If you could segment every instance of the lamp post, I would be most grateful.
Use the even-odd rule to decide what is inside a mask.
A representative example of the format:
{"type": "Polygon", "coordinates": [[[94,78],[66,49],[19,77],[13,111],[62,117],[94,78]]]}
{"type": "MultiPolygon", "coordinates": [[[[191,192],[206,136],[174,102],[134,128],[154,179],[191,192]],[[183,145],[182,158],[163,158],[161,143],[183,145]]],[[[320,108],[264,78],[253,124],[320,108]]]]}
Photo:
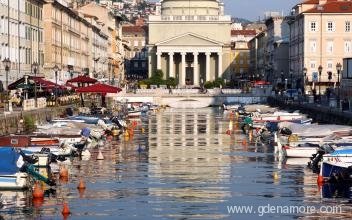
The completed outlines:
{"type": "Polygon", "coordinates": [[[8,90],[8,77],[10,68],[11,62],[9,58],[6,58],[2,61],[5,68],[6,76],[6,90],[8,90]]]}
{"type": "Polygon", "coordinates": [[[58,81],[57,83],[58,79],[58,71],[60,70],[58,66],[55,64],[55,66],[53,68],[55,75],[55,105],[57,105],[57,91],[58,89],[57,90],[58,81]]]}
{"type": "Polygon", "coordinates": [[[307,73],[307,69],[305,66],[303,69],[303,77],[304,75],[303,84],[303,93],[305,96],[306,88],[305,90],[306,84],[306,79],[307,73]]]}
{"type": "Polygon", "coordinates": [[[321,92],[321,76],[323,68],[321,64],[318,68],[319,76],[318,83],[319,81],[319,98],[320,100],[321,92]]]}
{"type": "Polygon", "coordinates": [[[338,89],[337,104],[339,108],[340,106],[340,72],[341,74],[342,67],[341,63],[337,63],[336,67],[338,76],[338,89]]]}
{"type": "Polygon", "coordinates": [[[34,87],[35,103],[35,107],[37,107],[37,90],[36,79],[36,75],[38,70],[38,66],[39,66],[37,62],[35,62],[32,64],[32,68],[34,75],[35,78],[34,83],[34,87]]]}

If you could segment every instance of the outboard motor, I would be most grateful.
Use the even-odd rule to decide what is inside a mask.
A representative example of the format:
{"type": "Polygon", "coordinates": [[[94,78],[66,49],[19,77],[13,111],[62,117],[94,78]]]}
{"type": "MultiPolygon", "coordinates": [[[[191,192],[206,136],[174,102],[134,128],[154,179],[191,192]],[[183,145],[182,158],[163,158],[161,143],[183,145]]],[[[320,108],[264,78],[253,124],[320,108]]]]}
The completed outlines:
{"type": "Polygon", "coordinates": [[[323,156],[324,155],[332,152],[335,150],[328,144],[324,144],[324,145],[319,147],[319,149],[317,153],[312,155],[311,159],[308,163],[308,167],[313,170],[314,173],[319,173],[320,170],[319,163],[322,160],[323,156]]]}
{"type": "Polygon", "coordinates": [[[280,130],[280,134],[289,136],[290,135],[292,134],[292,131],[286,127],[284,127],[280,130]]]}

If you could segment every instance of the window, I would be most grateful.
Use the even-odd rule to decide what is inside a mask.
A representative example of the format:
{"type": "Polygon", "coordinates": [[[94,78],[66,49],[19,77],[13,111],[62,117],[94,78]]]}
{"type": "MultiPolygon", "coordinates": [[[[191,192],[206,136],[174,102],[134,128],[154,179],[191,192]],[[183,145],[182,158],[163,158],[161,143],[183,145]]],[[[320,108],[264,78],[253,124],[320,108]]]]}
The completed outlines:
{"type": "Polygon", "coordinates": [[[334,22],[330,21],[328,22],[327,23],[327,31],[330,32],[334,32],[335,30],[335,26],[334,22]]]}
{"type": "Polygon", "coordinates": [[[327,61],[327,68],[328,70],[332,70],[333,68],[333,62],[334,61],[331,60],[327,61]]]}
{"type": "Polygon", "coordinates": [[[346,21],[345,24],[345,32],[350,32],[351,30],[351,25],[350,21],[346,21]]]}
{"type": "Polygon", "coordinates": [[[350,53],[352,48],[351,47],[351,41],[345,41],[344,46],[344,50],[346,54],[349,54],[350,53]]]}
{"type": "Polygon", "coordinates": [[[312,69],[316,69],[316,61],[310,61],[310,68],[312,69]]]}
{"type": "Polygon", "coordinates": [[[138,62],[134,62],[134,68],[138,68],[138,62]]]}
{"type": "Polygon", "coordinates": [[[310,51],[311,53],[315,53],[317,48],[317,42],[315,40],[311,40],[310,43],[310,51]]]}
{"type": "Polygon", "coordinates": [[[138,45],[138,41],[136,39],[134,42],[134,46],[137,47],[138,45]]]}
{"type": "Polygon", "coordinates": [[[327,53],[328,53],[332,54],[334,49],[334,45],[333,41],[328,41],[327,44],[327,53]]]}
{"type": "Polygon", "coordinates": [[[310,31],[312,32],[316,32],[317,30],[317,23],[315,21],[311,21],[313,22],[310,22],[310,31]]]}
{"type": "Polygon", "coordinates": [[[142,62],[141,65],[142,63],[142,68],[146,68],[146,62],[142,62]]]}

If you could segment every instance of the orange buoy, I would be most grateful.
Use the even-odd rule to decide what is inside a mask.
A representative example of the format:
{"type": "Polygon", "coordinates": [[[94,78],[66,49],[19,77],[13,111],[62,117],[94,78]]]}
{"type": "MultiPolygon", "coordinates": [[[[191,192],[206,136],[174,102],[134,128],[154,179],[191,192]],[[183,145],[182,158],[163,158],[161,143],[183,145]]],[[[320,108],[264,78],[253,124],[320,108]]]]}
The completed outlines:
{"type": "Polygon", "coordinates": [[[132,122],[133,127],[136,127],[137,126],[137,122],[135,121],[132,122]]]}
{"type": "Polygon", "coordinates": [[[247,146],[247,140],[245,139],[242,140],[242,145],[245,146],[247,146]]]}
{"type": "Polygon", "coordinates": [[[318,185],[322,185],[324,183],[324,179],[323,176],[319,175],[318,174],[317,183],[318,185]]]}
{"type": "Polygon", "coordinates": [[[82,190],[86,189],[85,183],[84,183],[83,179],[80,179],[79,183],[77,187],[77,189],[82,190]]]}
{"type": "Polygon", "coordinates": [[[64,178],[62,179],[68,178],[69,175],[68,170],[68,169],[63,166],[60,168],[59,174],[60,178],[64,178]]]}
{"type": "Polygon", "coordinates": [[[67,216],[71,214],[69,207],[67,203],[63,203],[62,215],[65,216],[67,216]]]}
{"type": "Polygon", "coordinates": [[[34,186],[33,192],[32,194],[34,199],[40,199],[44,198],[44,191],[38,182],[36,182],[34,186]]]}

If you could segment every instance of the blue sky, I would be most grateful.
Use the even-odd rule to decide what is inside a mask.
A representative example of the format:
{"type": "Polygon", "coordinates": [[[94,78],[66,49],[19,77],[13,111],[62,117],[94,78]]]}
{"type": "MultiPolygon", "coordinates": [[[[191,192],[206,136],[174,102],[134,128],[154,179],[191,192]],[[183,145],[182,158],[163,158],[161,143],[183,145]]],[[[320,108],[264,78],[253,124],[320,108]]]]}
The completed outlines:
{"type": "Polygon", "coordinates": [[[288,14],[293,6],[302,0],[222,0],[225,4],[225,8],[226,14],[236,17],[245,18],[251,20],[258,20],[259,16],[263,17],[265,11],[273,11],[284,12],[284,14],[288,14]]]}

